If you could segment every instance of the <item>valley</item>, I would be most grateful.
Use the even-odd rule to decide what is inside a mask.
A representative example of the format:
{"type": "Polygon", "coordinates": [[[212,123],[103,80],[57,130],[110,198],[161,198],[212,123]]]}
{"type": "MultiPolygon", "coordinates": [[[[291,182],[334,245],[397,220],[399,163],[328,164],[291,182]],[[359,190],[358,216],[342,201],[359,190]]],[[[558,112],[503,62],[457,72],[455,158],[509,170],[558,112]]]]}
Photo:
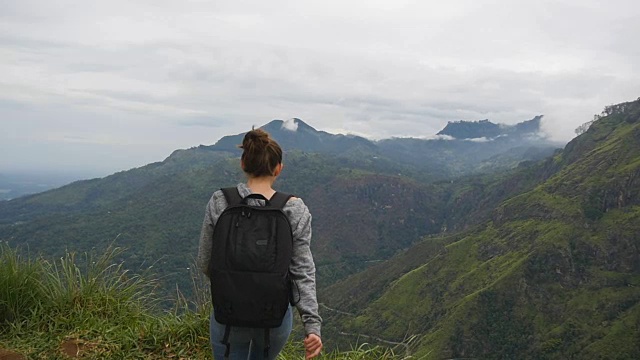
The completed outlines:
{"type": "MultiPolygon", "coordinates": [[[[640,318],[640,100],[607,107],[606,114],[563,148],[539,136],[540,116],[497,133],[498,126],[487,121],[449,124],[440,139],[387,139],[374,142],[360,137],[328,134],[296,119],[296,132],[285,128],[279,119],[263,126],[284,146],[286,170],[275,186],[302,197],[314,216],[312,249],[316,262],[325,337],[336,346],[348,349],[355,341],[378,343],[422,359],[459,358],[513,358],[532,359],[599,358],[615,351],[622,359],[640,356],[638,342],[640,318]]],[[[80,253],[115,245],[128,249],[117,258],[135,272],[151,271],[159,278],[169,303],[176,285],[187,298],[195,297],[190,280],[204,206],[214,190],[243,180],[238,164],[238,134],[220,139],[216,144],[175,151],[163,161],[98,179],[81,181],[52,190],[0,203],[0,240],[55,258],[68,249],[80,253]]]]}

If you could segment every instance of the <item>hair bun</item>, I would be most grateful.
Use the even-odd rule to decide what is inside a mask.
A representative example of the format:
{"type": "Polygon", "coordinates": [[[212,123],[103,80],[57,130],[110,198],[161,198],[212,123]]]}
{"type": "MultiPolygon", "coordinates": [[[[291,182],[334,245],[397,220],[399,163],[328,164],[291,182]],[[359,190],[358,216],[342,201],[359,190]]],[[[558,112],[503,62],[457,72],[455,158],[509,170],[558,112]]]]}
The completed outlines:
{"type": "Polygon", "coordinates": [[[256,130],[251,130],[251,131],[247,133],[247,137],[252,141],[260,143],[268,143],[269,139],[269,135],[264,131],[260,129],[256,130]]]}
{"type": "Polygon", "coordinates": [[[268,133],[261,129],[254,129],[248,132],[247,132],[240,147],[246,151],[250,152],[261,151],[265,149],[268,145],[270,141],[270,138],[268,133]]]}
{"type": "Polygon", "coordinates": [[[270,176],[274,175],[277,165],[282,162],[282,150],[275,140],[272,139],[267,132],[261,129],[253,129],[246,133],[242,143],[239,147],[243,149],[243,153],[241,158],[243,163],[243,170],[251,176],[270,176]]]}

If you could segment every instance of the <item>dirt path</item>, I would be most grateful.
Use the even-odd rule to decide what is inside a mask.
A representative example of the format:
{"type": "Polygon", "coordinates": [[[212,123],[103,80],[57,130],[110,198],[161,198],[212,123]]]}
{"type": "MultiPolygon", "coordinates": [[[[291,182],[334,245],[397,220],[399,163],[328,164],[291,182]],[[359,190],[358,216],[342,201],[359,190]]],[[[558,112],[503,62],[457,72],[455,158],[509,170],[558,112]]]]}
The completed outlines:
{"type": "Polygon", "coordinates": [[[357,315],[350,313],[346,312],[332,308],[323,303],[319,303],[318,305],[323,308],[336,313],[349,316],[351,317],[355,317],[357,315]]]}
{"type": "Polygon", "coordinates": [[[0,348],[0,360],[26,360],[26,357],[18,353],[13,351],[0,348]]]}
{"type": "MultiPolygon", "coordinates": [[[[60,350],[64,354],[70,358],[76,358],[80,356],[87,346],[82,342],[78,340],[64,340],[60,346],[60,350]]],[[[27,360],[27,357],[17,352],[11,350],[0,348],[0,360],[27,360]]]]}

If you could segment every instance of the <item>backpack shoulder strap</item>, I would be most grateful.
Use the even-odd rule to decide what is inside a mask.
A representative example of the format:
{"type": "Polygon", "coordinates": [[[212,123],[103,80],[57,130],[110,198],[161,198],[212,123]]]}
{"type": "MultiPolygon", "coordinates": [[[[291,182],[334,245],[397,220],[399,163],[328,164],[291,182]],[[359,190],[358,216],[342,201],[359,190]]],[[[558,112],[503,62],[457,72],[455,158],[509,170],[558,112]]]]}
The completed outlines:
{"type": "Polygon", "coordinates": [[[232,205],[240,204],[242,200],[242,198],[239,193],[237,188],[235,187],[229,187],[227,188],[223,188],[221,189],[226,200],[228,204],[229,205],[227,206],[232,205]]]}
{"type": "Polygon", "coordinates": [[[270,206],[275,208],[282,209],[288,201],[294,195],[279,192],[275,192],[269,201],[270,206]]]}

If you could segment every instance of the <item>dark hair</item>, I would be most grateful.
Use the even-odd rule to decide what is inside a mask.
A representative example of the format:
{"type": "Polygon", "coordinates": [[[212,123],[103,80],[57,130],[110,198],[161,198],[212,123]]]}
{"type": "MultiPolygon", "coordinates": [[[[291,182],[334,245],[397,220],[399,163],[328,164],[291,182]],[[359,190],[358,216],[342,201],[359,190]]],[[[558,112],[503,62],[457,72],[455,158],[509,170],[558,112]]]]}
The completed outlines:
{"type": "Polygon", "coordinates": [[[253,129],[245,135],[242,143],[239,147],[243,149],[242,158],[244,172],[253,177],[270,176],[274,175],[276,168],[282,161],[282,150],[278,143],[270,137],[268,133],[261,129],[253,129]]]}

